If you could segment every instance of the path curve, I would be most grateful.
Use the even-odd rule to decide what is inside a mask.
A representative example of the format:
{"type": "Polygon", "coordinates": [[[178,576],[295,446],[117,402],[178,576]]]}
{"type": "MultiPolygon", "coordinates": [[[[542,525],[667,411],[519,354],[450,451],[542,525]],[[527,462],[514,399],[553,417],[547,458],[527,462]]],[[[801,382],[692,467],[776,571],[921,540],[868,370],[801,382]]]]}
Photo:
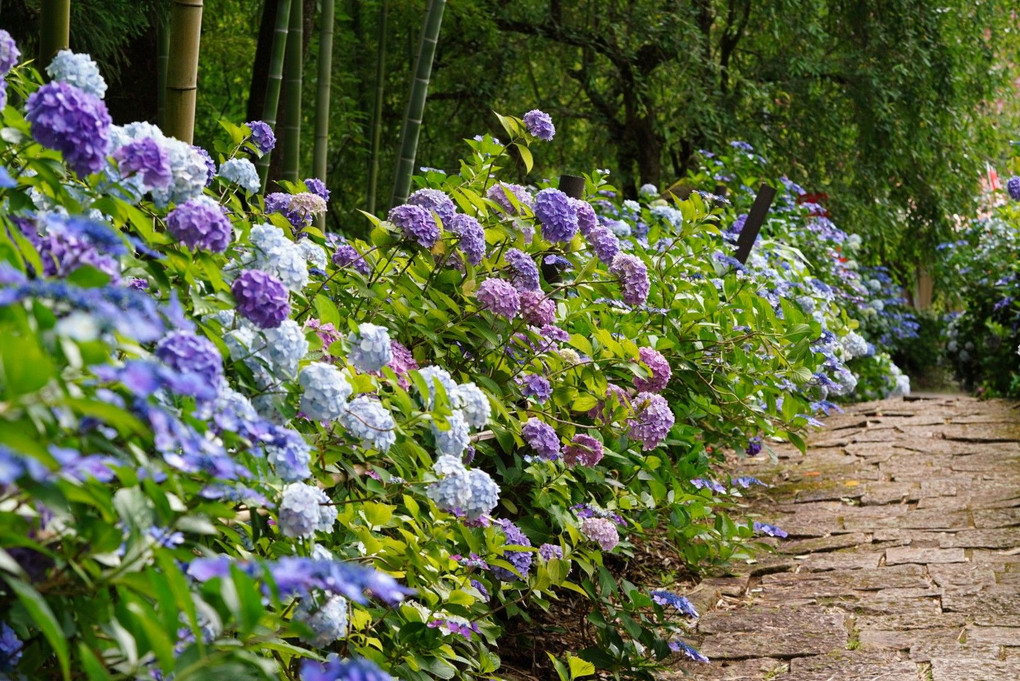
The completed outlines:
{"type": "MultiPolygon", "coordinates": [[[[826,420],[826,428],[810,438],[806,456],[789,447],[777,447],[778,464],[763,456],[740,464],[741,469],[774,485],[751,502],[766,520],[788,531],[791,537],[776,543],[777,552],[734,570],[735,576],[707,579],[690,595],[702,613],[693,639],[712,664],[683,663],[682,668],[699,681],[1020,681],[1020,404],[956,396],[923,395],[856,405],[826,420]]],[[[692,678],[673,671],[662,679],[692,678]]]]}

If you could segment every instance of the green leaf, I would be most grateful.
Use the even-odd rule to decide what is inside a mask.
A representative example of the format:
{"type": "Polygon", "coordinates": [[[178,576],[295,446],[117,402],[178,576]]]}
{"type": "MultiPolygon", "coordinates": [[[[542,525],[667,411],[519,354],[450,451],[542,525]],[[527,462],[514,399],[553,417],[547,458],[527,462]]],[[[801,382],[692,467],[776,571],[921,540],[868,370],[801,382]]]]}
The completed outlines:
{"type": "Polygon", "coordinates": [[[568,655],[568,662],[571,679],[581,678],[581,677],[594,675],[595,671],[595,664],[574,656],[568,655]]]}
{"type": "Polygon", "coordinates": [[[14,592],[33,620],[34,624],[38,627],[52,647],[58,659],[65,681],[70,681],[70,660],[66,637],[46,600],[31,586],[17,579],[7,579],[7,584],[14,592]]]}

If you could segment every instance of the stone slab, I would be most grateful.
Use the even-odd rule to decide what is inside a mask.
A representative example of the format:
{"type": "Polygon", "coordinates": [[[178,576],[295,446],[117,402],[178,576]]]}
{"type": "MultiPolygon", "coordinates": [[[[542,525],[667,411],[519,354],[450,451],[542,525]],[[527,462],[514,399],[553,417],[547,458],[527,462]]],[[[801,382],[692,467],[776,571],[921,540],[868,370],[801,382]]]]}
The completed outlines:
{"type": "Polygon", "coordinates": [[[915,616],[934,616],[941,612],[938,590],[912,589],[885,589],[873,592],[859,592],[859,599],[853,606],[854,613],[875,615],[888,614],[911,614],[915,616]]]}
{"type": "Polygon", "coordinates": [[[784,542],[777,547],[778,551],[789,554],[801,554],[830,551],[871,543],[872,535],[864,533],[850,533],[846,534],[833,534],[815,538],[784,542]]]}
{"type": "Polygon", "coordinates": [[[966,616],[962,613],[950,613],[941,612],[922,616],[910,613],[896,613],[881,615],[857,615],[856,620],[856,627],[862,632],[867,629],[892,630],[903,630],[918,629],[922,630],[937,629],[962,629],[966,622],[966,616]]]}
{"type": "Polygon", "coordinates": [[[1020,621],[1020,594],[1014,589],[1002,591],[987,589],[979,593],[973,594],[954,595],[950,593],[944,594],[941,600],[943,610],[947,612],[960,612],[969,615],[977,626],[1020,626],[1016,622],[1020,621]]]}
{"type": "MultiPolygon", "coordinates": [[[[656,677],[658,681],[690,681],[694,679],[701,681],[760,681],[774,678],[788,670],[789,664],[783,661],[769,658],[755,658],[736,660],[713,660],[709,665],[688,660],[681,661],[673,667],[678,671],[662,673],[656,677]]],[[[777,678],[786,678],[784,675],[777,678]]]]}
{"type": "MultiPolygon", "coordinates": [[[[982,529],[1003,528],[1020,526],[1020,508],[1006,508],[1002,509],[988,509],[976,510],[973,512],[974,524],[976,528],[982,529]]],[[[1020,530],[1017,535],[1020,536],[1020,530]]]]}
{"type": "Polygon", "coordinates": [[[979,660],[996,660],[1000,653],[1000,646],[991,644],[932,640],[933,641],[920,641],[909,649],[909,659],[919,662],[929,662],[935,659],[948,659],[961,658],[979,660]]]}
{"type": "Polygon", "coordinates": [[[936,585],[943,588],[974,585],[985,586],[995,583],[995,574],[991,567],[985,564],[969,562],[950,564],[934,564],[928,566],[928,573],[936,585]]]}
{"type": "Polygon", "coordinates": [[[982,529],[966,530],[947,535],[940,540],[940,547],[945,548],[972,548],[1009,549],[1020,547],[1020,528],[1001,528],[999,529],[982,529]]]}
{"type": "Polygon", "coordinates": [[[941,549],[929,548],[895,547],[886,550],[886,565],[905,564],[905,563],[918,564],[961,563],[966,561],[964,549],[960,548],[941,549]]]}
{"type": "Polygon", "coordinates": [[[967,643],[982,643],[1015,647],[1020,647],[1020,627],[971,626],[967,630],[967,643]]]}
{"type": "Polygon", "coordinates": [[[932,681],[1017,681],[1020,677],[1020,659],[1000,661],[996,660],[966,659],[944,659],[936,658],[931,660],[932,681]]]}
{"type": "Polygon", "coordinates": [[[801,585],[808,589],[814,589],[825,593],[820,595],[837,595],[841,593],[849,593],[859,590],[876,590],[892,588],[927,588],[928,584],[924,578],[922,568],[916,565],[898,565],[885,567],[872,571],[861,571],[855,570],[800,574],[781,573],[766,575],[762,578],[762,586],[766,588],[775,585],[801,585]]]}
{"type": "Polygon", "coordinates": [[[837,551],[833,552],[809,554],[797,557],[802,572],[817,572],[837,570],[877,569],[884,553],[880,552],[837,551]]]}

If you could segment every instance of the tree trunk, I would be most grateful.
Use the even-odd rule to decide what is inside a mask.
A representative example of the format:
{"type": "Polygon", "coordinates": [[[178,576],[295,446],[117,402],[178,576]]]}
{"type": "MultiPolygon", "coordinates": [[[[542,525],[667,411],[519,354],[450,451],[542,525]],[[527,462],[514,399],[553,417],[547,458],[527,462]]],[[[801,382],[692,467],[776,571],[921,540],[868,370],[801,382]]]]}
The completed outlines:
{"type": "MultiPolygon", "coordinates": [[[[272,0],[267,0],[267,8],[269,1],[273,2],[276,11],[275,22],[264,96],[262,108],[260,114],[251,118],[260,118],[276,132],[276,128],[278,109],[288,36],[291,0],[272,0]]],[[[263,191],[267,189],[267,179],[270,166],[271,156],[267,153],[258,161],[259,173],[263,191]]]]}
{"type": "Polygon", "coordinates": [[[291,3],[285,66],[287,90],[285,104],[286,111],[283,132],[283,159],[282,178],[292,182],[298,182],[300,162],[300,140],[303,67],[303,1],[296,0],[291,3]]]}
{"type": "Polygon", "coordinates": [[[197,80],[203,0],[173,0],[171,12],[169,55],[166,96],[166,134],[188,143],[193,142],[197,88],[197,80]]]}
{"type": "Polygon", "coordinates": [[[60,50],[68,49],[69,45],[70,13],[70,0],[42,0],[40,7],[40,36],[37,68],[42,72],[60,50]]]}
{"type": "Polygon", "coordinates": [[[400,148],[390,206],[395,206],[403,202],[409,193],[429,82],[446,0],[429,0],[416,60],[415,71],[401,135],[400,148]]]}
{"type": "Polygon", "coordinates": [[[377,32],[377,43],[374,104],[371,125],[371,151],[367,200],[367,211],[371,214],[375,214],[379,172],[383,108],[385,87],[385,72],[388,0],[382,0],[379,9],[377,32]]]}

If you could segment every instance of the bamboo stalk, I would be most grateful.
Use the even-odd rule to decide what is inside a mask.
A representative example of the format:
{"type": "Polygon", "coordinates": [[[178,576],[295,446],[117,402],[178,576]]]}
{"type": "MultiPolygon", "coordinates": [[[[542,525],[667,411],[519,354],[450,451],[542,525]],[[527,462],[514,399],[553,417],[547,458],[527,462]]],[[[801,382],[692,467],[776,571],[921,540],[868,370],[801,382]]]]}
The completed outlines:
{"type": "Polygon", "coordinates": [[[286,92],[282,158],[282,179],[293,182],[298,182],[300,159],[300,140],[303,67],[303,1],[293,0],[291,4],[285,64],[286,92]]]}
{"type": "MultiPolygon", "coordinates": [[[[313,164],[313,176],[325,183],[327,179],[327,168],[330,98],[333,51],[332,47],[334,27],[334,0],[321,0],[318,82],[317,87],[313,164]]],[[[325,221],[325,214],[321,214],[317,219],[320,229],[324,229],[325,221]]]]}
{"type": "Polygon", "coordinates": [[[203,0],[173,0],[171,12],[169,52],[165,106],[166,124],[165,133],[189,144],[193,142],[197,91],[198,62],[199,58],[203,0]]]}
{"type": "Polygon", "coordinates": [[[369,182],[367,194],[367,209],[370,214],[375,214],[380,158],[383,100],[384,102],[386,46],[388,5],[387,0],[381,0],[377,25],[377,41],[376,72],[375,77],[376,83],[375,96],[371,126],[371,156],[369,172],[369,182]]]}
{"type": "Polygon", "coordinates": [[[42,0],[40,7],[40,36],[37,68],[44,73],[45,69],[58,52],[69,47],[70,13],[70,0],[42,0]]]}
{"type": "Polygon", "coordinates": [[[391,200],[391,207],[403,202],[409,193],[419,135],[423,118],[426,97],[446,0],[429,0],[416,60],[415,72],[402,129],[399,155],[391,200]]]}
{"type": "MultiPolygon", "coordinates": [[[[265,101],[261,119],[276,132],[277,115],[288,36],[291,0],[278,0],[276,21],[271,56],[270,66],[267,78],[265,101]]],[[[263,192],[266,188],[266,184],[271,158],[269,154],[265,154],[259,161],[258,166],[263,192]]]]}
{"type": "Polygon", "coordinates": [[[157,7],[154,11],[154,18],[157,40],[157,124],[161,129],[165,129],[166,121],[166,90],[169,59],[170,29],[168,19],[157,7]]]}

